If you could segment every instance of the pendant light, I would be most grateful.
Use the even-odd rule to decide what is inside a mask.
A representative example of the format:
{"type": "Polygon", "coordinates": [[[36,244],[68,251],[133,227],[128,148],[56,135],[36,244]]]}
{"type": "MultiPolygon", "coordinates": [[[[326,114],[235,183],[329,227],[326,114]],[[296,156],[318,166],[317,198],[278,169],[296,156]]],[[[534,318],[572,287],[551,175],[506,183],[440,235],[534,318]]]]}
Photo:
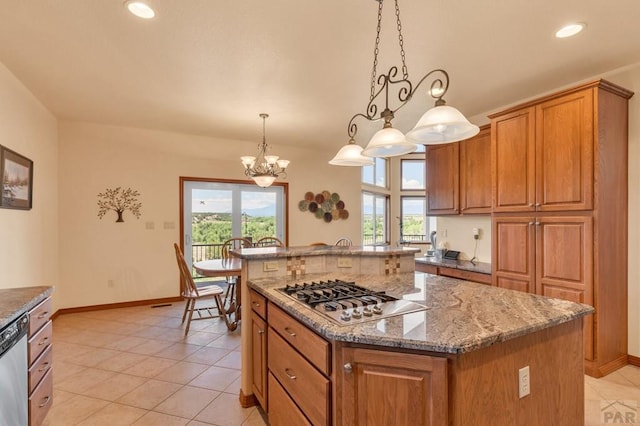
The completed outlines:
{"type": "Polygon", "coordinates": [[[258,153],[257,157],[251,156],[244,156],[240,157],[242,163],[245,169],[245,175],[254,180],[258,186],[265,188],[270,186],[277,178],[281,177],[286,178],[286,169],[290,162],[287,160],[281,159],[277,156],[273,155],[266,155],[268,148],[266,141],[266,119],[270,116],[265,113],[259,114],[263,121],[263,136],[262,143],[258,145],[258,153]]]}
{"type": "MultiPolygon", "coordinates": [[[[350,141],[355,139],[358,129],[355,120],[361,117],[369,121],[384,120],[383,128],[376,132],[361,154],[372,157],[387,157],[403,155],[415,151],[418,144],[442,144],[466,139],[479,133],[479,128],[470,122],[456,109],[446,105],[443,97],[449,88],[449,77],[447,72],[441,69],[434,69],[423,76],[415,86],[409,79],[408,70],[406,63],[398,0],[394,0],[401,61],[401,76],[397,66],[392,66],[386,74],[377,75],[377,69],[383,4],[383,0],[377,0],[378,4],[377,24],[373,66],[371,76],[369,102],[364,113],[357,113],[350,120],[348,126],[348,134],[350,141]],[[432,82],[428,93],[435,101],[435,105],[423,115],[416,125],[406,136],[391,126],[396,112],[411,100],[422,83],[428,79],[432,82]],[[389,106],[389,91],[396,87],[399,104],[394,109],[389,106]]],[[[354,163],[345,165],[362,165],[354,163]]]]}

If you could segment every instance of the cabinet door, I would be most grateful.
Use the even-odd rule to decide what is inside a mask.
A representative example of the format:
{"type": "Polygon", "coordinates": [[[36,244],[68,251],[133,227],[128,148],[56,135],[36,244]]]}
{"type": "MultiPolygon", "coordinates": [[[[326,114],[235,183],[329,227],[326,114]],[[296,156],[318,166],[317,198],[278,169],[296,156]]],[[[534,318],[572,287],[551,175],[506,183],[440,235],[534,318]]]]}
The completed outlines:
{"type": "Polygon", "coordinates": [[[483,128],[477,136],[459,143],[460,157],[460,194],[461,212],[464,214],[487,213],[491,213],[491,137],[490,128],[483,128]]]}
{"type": "MultiPolygon", "coordinates": [[[[541,295],[593,305],[593,226],[591,217],[550,217],[539,219],[536,226],[536,250],[538,263],[536,270],[536,292],[541,295]]],[[[594,358],[593,341],[593,315],[586,317],[584,330],[585,336],[584,342],[585,358],[590,360],[594,358]]]]}
{"type": "Polygon", "coordinates": [[[454,215],[459,213],[459,143],[452,143],[443,145],[429,146],[426,149],[426,182],[427,204],[427,214],[434,215],[454,215]]]}
{"type": "Polygon", "coordinates": [[[252,390],[258,401],[265,411],[268,411],[267,400],[267,329],[265,321],[260,318],[255,312],[252,312],[251,318],[252,324],[252,363],[253,375],[252,390]]]}
{"type": "Polygon", "coordinates": [[[493,286],[533,293],[535,289],[535,234],[534,217],[494,217],[492,222],[493,242],[493,286]]]}
{"type": "Polygon", "coordinates": [[[593,88],[571,94],[536,105],[536,128],[537,170],[536,194],[537,211],[589,210],[593,208],[593,154],[593,88]]]}
{"type": "Polygon", "coordinates": [[[491,139],[493,206],[493,212],[526,212],[535,210],[535,109],[531,107],[491,119],[491,139]]]}
{"type": "Polygon", "coordinates": [[[346,364],[342,371],[343,383],[341,402],[342,406],[342,425],[393,425],[397,426],[446,425],[448,412],[447,401],[447,359],[427,356],[356,348],[343,348],[342,359],[346,364]]]}

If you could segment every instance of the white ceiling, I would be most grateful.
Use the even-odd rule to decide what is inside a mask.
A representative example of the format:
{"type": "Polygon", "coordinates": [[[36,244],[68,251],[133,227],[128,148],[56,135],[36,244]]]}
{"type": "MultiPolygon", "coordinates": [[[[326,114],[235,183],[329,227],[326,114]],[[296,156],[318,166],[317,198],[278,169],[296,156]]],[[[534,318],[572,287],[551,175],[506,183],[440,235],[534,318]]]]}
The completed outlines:
{"type": "MultiPolygon", "coordinates": [[[[270,143],[322,147],[334,152],[347,141],[346,125],[353,114],[363,112],[369,99],[369,87],[378,3],[373,0],[327,0],[319,2],[293,0],[148,0],[158,15],[148,22],[128,14],[121,0],[0,0],[0,59],[58,118],[173,131],[218,137],[260,141],[262,128],[258,113],[268,111],[267,138],[270,143]]],[[[474,1],[452,0],[400,0],[400,6],[409,75],[414,84],[432,68],[445,68],[451,76],[451,86],[445,99],[468,117],[629,64],[640,63],[640,0],[494,0],[474,1]],[[553,33],[563,24],[576,20],[588,23],[586,31],[571,39],[557,40],[553,33]]],[[[393,2],[385,1],[379,71],[399,63],[393,2]]],[[[398,113],[393,125],[406,133],[431,103],[422,92],[398,113]]],[[[363,146],[380,124],[360,122],[357,141],[363,146]]]]}

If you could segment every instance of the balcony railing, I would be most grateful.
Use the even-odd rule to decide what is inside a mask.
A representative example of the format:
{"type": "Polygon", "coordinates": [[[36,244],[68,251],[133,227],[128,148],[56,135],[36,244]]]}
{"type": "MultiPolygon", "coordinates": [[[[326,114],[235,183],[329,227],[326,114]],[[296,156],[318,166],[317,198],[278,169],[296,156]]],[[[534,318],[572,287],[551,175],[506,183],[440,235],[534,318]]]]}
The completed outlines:
{"type": "Polygon", "coordinates": [[[214,259],[218,259],[222,257],[221,253],[221,249],[224,244],[219,243],[215,244],[192,244],[192,258],[193,262],[214,259]]]}
{"type": "MultiPolygon", "coordinates": [[[[404,234],[400,243],[429,242],[425,234],[404,234]]],[[[381,235],[377,235],[374,243],[374,235],[370,234],[363,234],[363,245],[383,245],[387,243],[383,242],[385,237],[381,235]]]]}

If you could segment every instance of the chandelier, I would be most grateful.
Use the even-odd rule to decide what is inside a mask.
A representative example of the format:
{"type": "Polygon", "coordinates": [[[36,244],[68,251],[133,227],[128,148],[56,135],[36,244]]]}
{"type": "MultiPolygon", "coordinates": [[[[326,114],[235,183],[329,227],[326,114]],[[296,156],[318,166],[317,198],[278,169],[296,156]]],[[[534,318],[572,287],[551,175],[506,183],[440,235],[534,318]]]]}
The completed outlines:
{"type": "Polygon", "coordinates": [[[348,123],[349,143],[343,147],[329,163],[334,165],[357,166],[372,164],[371,157],[389,157],[407,154],[417,150],[417,144],[433,145],[454,142],[472,137],[479,132],[479,128],[471,123],[456,109],[446,104],[443,98],[449,87],[449,77],[446,71],[439,69],[432,70],[422,77],[415,86],[409,79],[405,56],[398,0],[395,0],[395,10],[401,61],[401,77],[397,66],[392,66],[386,74],[377,75],[378,58],[383,4],[383,0],[378,0],[377,24],[373,65],[371,75],[369,102],[364,113],[356,113],[348,123]],[[431,82],[428,93],[435,101],[434,107],[425,112],[413,129],[405,135],[400,131],[392,127],[392,121],[396,112],[411,100],[419,87],[427,80],[431,82]],[[375,133],[367,146],[363,149],[354,142],[358,129],[356,121],[359,117],[371,121],[384,120],[383,128],[375,133]],[[393,109],[390,105],[389,92],[397,89],[397,99],[393,109]]]}
{"type": "Polygon", "coordinates": [[[262,143],[258,145],[258,153],[257,157],[251,156],[241,156],[240,158],[242,163],[245,168],[245,175],[254,180],[257,185],[264,188],[269,187],[277,178],[281,177],[286,178],[286,169],[290,161],[282,159],[274,155],[267,155],[268,146],[266,142],[265,130],[266,120],[270,115],[263,113],[259,114],[263,121],[263,136],[262,143]]]}

